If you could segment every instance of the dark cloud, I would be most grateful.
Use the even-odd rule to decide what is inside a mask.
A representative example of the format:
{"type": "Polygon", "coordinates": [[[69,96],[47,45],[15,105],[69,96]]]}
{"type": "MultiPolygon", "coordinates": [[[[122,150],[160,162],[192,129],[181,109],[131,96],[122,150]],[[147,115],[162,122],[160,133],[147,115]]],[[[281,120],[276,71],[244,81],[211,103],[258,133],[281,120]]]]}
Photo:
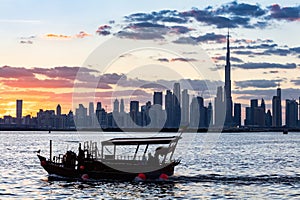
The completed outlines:
{"type": "Polygon", "coordinates": [[[237,51],[233,51],[234,54],[245,55],[252,55],[256,54],[256,52],[247,50],[246,51],[242,51],[238,50],[237,51]]]}
{"type": "Polygon", "coordinates": [[[198,43],[195,39],[194,37],[181,37],[176,40],[172,42],[175,42],[173,43],[180,44],[184,44],[197,45],[198,43]]]}
{"type": "Polygon", "coordinates": [[[164,25],[159,24],[155,23],[147,22],[139,22],[141,23],[137,23],[129,25],[128,29],[129,28],[133,29],[140,28],[166,28],[166,26],[164,25]]]}
{"type": "Polygon", "coordinates": [[[300,86],[300,77],[296,78],[298,79],[292,80],[291,81],[292,83],[297,86],[300,86]]]}
{"type": "Polygon", "coordinates": [[[290,54],[290,50],[286,49],[267,49],[269,50],[265,50],[264,53],[266,55],[273,55],[284,56],[288,56],[286,55],[290,54]]]}
{"type": "Polygon", "coordinates": [[[297,67],[295,63],[280,64],[276,63],[264,63],[266,62],[260,63],[255,63],[247,62],[249,63],[237,64],[233,65],[233,66],[244,69],[260,69],[273,68],[290,69],[295,69],[297,67]]]}
{"type": "Polygon", "coordinates": [[[136,13],[125,17],[126,21],[131,21],[129,22],[136,21],[144,21],[159,22],[157,21],[164,22],[168,22],[182,24],[187,22],[187,19],[185,18],[180,17],[178,11],[174,10],[161,10],[161,11],[149,13],[136,13]]]}
{"type": "Polygon", "coordinates": [[[280,72],[277,70],[271,70],[267,72],[262,72],[265,74],[276,74],[280,72]]]}
{"type": "Polygon", "coordinates": [[[190,28],[183,26],[171,26],[171,32],[173,33],[182,34],[190,32],[192,30],[190,28]]]}
{"type": "Polygon", "coordinates": [[[279,20],[295,21],[299,21],[300,19],[300,6],[294,7],[280,7],[280,5],[276,4],[273,5],[269,7],[269,8],[271,12],[270,17],[271,18],[279,20]]]}
{"type": "Polygon", "coordinates": [[[183,58],[179,57],[181,58],[174,58],[170,59],[170,62],[174,62],[178,61],[185,62],[192,62],[197,61],[197,59],[191,58],[183,58]]]}
{"type": "Polygon", "coordinates": [[[161,62],[169,62],[169,59],[165,58],[158,58],[157,60],[161,62]]]}
{"type": "Polygon", "coordinates": [[[180,44],[191,44],[195,45],[201,42],[208,42],[212,41],[218,43],[222,43],[226,41],[226,36],[224,35],[212,33],[206,33],[206,34],[201,36],[195,37],[191,36],[187,37],[182,37],[172,42],[180,44]]]}
{"type": "Polygon", "coordinates": [[[251,45],[246,46],[247,49],[266,49],[273,48],[279,46],[276,44],[268,44],[262,43],[264,44],[254,45],[251,46],[251,45]]]}
{"type": "Polygon", "coordinates": [[[120,31],[115,35],[121,38],[137,39],[144,40],[151,40],[160,39],[164,39],[164,38],[161,33],[155,32],[146,31],[140,32],[123,31],[120,31]]]}
{"type": "Polygon", "coordinates": [[[111,28],[113,28],[109,25],[101,25],[101,27],[100,25],[96,31],[97,34],[102,35],[104,36],[112,34],[111,33],[111,28]]]}
{"type": "Polygon", "coordinates": [[[236,87],[239,89],[240,87],[240,89],[252,87],[257,88],[272,88],[277,86],[278,82],[283,81],[281,80],[267,80],[261,79],[259,80],[250,80],[240,81],[236,81],[234,82],[236,87]]]}
{"type": "MultiPolygon", "coordinates": [[[[217,57],[212,57],[213,60],[221,61],[225,61],[226,60],[226,56],[215,56],[217,57]]],[[[244,62],[240,59],[236,57],[231,56],[230,59],[230,61],[241,63],[242,63],[244,62]]]]}
{"type": "Polygon", "coordinates": [[[218,34],[212,33],[208,33],[202,36],[200,36],[194,39],[198,42],[202,42],[213,41],[220,43],[225,42],[226,38],[226,37],[227,36],[218,34]]]}
{"type": "Polygon", "coordinates": [[[300,54],[300,47],[293,47],[295,48],[290,48],[290,51],[294,52],[292,53],[300,54]]]}
{"type": "Polygon", "coordinates": [[[219,7],[216,11],[216,13],[221,14],[226,14],[231,13],[229,14],[240,16],[244,16],[259,17],[265,15],[267,11],[263,9],[258,5],[254,5],[243,3],[239,3],[235,1],[232,2],[224,5],[222,5],[220,9],[219,7]]]}
{"type": "Polygon", "coordinates": [[[0,67],[0,78],[6,78],[8,79],[12,78],[16,78],[29,77],[34,78],[35,76],[31,71],[23,67],[15,67],[7,66],[4,66],[0,67]]]}

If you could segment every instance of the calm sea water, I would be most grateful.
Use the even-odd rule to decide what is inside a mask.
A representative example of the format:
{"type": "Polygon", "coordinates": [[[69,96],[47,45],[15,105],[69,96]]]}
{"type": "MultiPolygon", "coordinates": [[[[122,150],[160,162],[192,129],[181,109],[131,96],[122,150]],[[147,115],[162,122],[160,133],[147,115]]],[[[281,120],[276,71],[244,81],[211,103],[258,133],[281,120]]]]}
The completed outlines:
{"type": "MultiPolygon", "coordinates": [[[[121,133],[79,133],[55,132],[51,133],[43,132],[0,132],[0,199],[60,199],[64,198],[75,199],[83,198],[100,199],[209,199],[300,199],[300,133],[290,133],[286,135],[279,133],[227,133],[223,134],[211,133],[185,133],[177,146],[175,158],[181,158],[182,162],[175,170],[175,175],[167,183],[155,182],[147,183],[103,181],[99,182],[72,182],[65,180],[50,180],[46,172],[41,167],[34,151],[41,149],[41,155],[49,155],[49,139],[53,140],[54,154],[64,153],[68,149],[76,150],[78,146],[77,141],[96,139],[106,139],[123,136],[121,133]]],[[[134,136],[133,132],[125,136],[134,136]]]]}

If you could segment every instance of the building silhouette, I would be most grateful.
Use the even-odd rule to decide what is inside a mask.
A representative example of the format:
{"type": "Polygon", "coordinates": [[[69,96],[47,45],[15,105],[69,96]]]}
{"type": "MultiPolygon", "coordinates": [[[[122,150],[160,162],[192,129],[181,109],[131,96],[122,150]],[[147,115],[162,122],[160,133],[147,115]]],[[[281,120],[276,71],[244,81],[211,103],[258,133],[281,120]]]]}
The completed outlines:
{"type": "Polygon", "coordinates": [[[297,127],[298,125],[298,103],[294,100],[286,99],[286,123],[285,121],[286,127],[293,128],[297,127]]]}
{"type": "Polygon", "coordinates": [[[171,91],[169,90],[166,91],[165,100],[165,108],[167,116],[165,127],[168,128],[173,128],[173,116],[174,118],[173,112],[174,108],[173,103],[173,95],[171,91]]]}
{"type": "Polygon", "coordinates": [[[56,108],[56,115],[60,116],[61,114],[61,107],[59,103],[56,108]]]}
{"type": "Polygon", "coordinates": [[[281,127],[282,125],[282,114],[281,97],[281,88],[278,87],[277,90],[277,95],[275,96],[273,96],[272,103],[272,115],[273,113],[272,122],[272,126],[275,127],[281,127]]]}
{"type": "Polygon", "coordinates": [[[180,84],[178,83],[174,83],[173,90],[173,122],[172,127],[174,128],[178,128],[180,127],[181,119],[181,93],[180,84]]]}
{"type": "Polygon", "coordinates": [[[22,122],[22,108],[23,100],[16,100],[16,122],[19,126],[22,122]]]}
{"type": "Polygon", "coordinates": [[[239,103],[235,103],[234,106],[234,117],[233,122],[234,120],[234,126],[239,127],[241,126],[241,104],[239,103]]]}
{"type": "Polygon", "coordinates": [[[140,124],[138,123],[139,119],[138,121],[139,117],[139,101],[130,101],[130,116],[134,124],[131,125],[134,126],[140,124]]]}
{"type": "Polygon", "coordinates": [[[214,112],[215,126],[218,127],[222,127],[224,126],[225,114],[225,105],[223,93],[223,89],[220,85],[217,89],[217,93],[215,98],[214,101],[215,103],[214,108],[215,106],[214,112]]]}
{"type": "Polygon", "coordinates": [[[224,101],[225,99],[226,112],[225,117],[225,121],[224,125],[227,127],[233,126],[232,125],[232,117],[233,119],[232,112],[232,104],[231,87],[231,73],[230,54],[230,47],[229,36],[229,32],[228,30],[227,41],[227,50],[226,57],[225,76],[225,84],[224,88],[225,92],[225,96],[224,101]]]}
{"type": "Polygon", "coordinates": [[[185,125],[189,124],[189,108],[190,106],[188,90],[186,89],[185,88],[182,92],[182,101],[181,118],[181,124],[185,125]]]}
{"type": "Polygon", "coordinates": [[[153,99],[153,103],[154,105],[158,105],[162,106],[163,105],[162,102],[163,101],[162,92],[154,92],[153,99]]]}

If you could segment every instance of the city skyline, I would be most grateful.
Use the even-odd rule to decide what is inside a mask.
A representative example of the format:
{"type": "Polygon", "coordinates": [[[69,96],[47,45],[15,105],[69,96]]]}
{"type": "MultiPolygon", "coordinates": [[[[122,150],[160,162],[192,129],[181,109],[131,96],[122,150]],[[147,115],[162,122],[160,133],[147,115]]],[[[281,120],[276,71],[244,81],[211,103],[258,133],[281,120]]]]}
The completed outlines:
{"type": "MultiPolygon", "coordinates": [[[[2,59],[0,65],[0,117],[7,115],[15,116],[15,100],[20,98],[24,100],[23,115],[34,114],[39,108],[52,109],[57,101],[63,105],[62,112],[66,113],[78,103],[73,100],[75,85],[79,81],[85,92],[84,97],[88,98],[87,103],[95,96],[94,102],[100,101],[107,106],[107,110],[112,110],[111,105],[117,95],[123,98],[126,104],[133,100],[144,102],[151,98],[154,91],[163,91],[167,88],[172,89],[174,82],[179,82],[183,88],[189,89],[190,96],[203,96],[206,104],[213,101],[218,87],[205,87],[206,83],[216,86],[224,86],[224,62],[226,62],[226,41],[228,26],[230,31],[232,80],[232,101],[241,103],[243,107],[247,106],[249,100],[258,97],[264,98],[266,107],[271,110],[274,92],[279,82],[282,89],[282,107],[284,111],[285,105],[284,99],[297,99],[300,93],[298,72],[299,68],[299,17],[299,3],[295,1],[281,1],[275,2],[267,1],[252,3],[239,1],[227,2],[220,1],[208,2],[189,1],[172,3],[162,2],[142,5],[138,3],[105,3],[106,7],[114,7],[114,17],[104,8],[100,15],[96,8],[103,6],[100,2],[81,3],[76,1],[71,5],[65,2],[42,3],[32,0],[26,3],[25,9],[19,10],[21,2],[3,2],[4,11],[0,16],[0,22],[4,28],[0,33],[2,59]],[[93,50],[113,38],[134,43],[138,41],[155,43],[157,48],[166,48],[165,43],[171,43],[179,49],[177,54],[145,52],[121,52],[112,70],[103,72],[100,61],[89,63],[89,56],[93,50]],[[101,80],[96,92],[91,91],[94,80],[101,80]],[[79,80],[77,76],[79,71],[86,75],[79,80]],[[198,67],[198,72],[191,69],[192,64],[198,67]],[[190,84],[191,88],[184,87],[186,82],[190,84]],[[162,77],[154,73],[160,70],[162,77]],[[170,68],[176,72],[170,75],[170,68]],[[79,17],[74,13],[83,13],[79,17]],[[204,49],[201,54],[198,48],[204,49]],[[204,63],[209,63],[203,67],[204,63]]],[[[116,49],[122,48],[116,43],[112,47],[116,49]]],[[[242,116],[247,115],[242,108],[242,116]]],[[[80,98],[77,102],[83,102],[80,98]]]]}
{"type": "MultiPolygon", "coordinates": [[[[276,93],[273,97],[273,102],[272,109],[266,109],[263,97],[259,107],[259,99],[251,99],[247,107],[242,108],[240,103],[234,103],[234,110],[230,124],[226,121],[225,106],[220,110],[212,106],[212,101],[205,105],[203,97],[200,96],[192,97],[187,106],[185,106],[187,100],[190,96],[185,88],[180,91],[180,83],[174,83],[174,87],[172,91],[166,90],[165,100],[163,97],[164,92],[153,92],[153,105],[150,100],[144,104],[138,101],[130,101],[130,105],[124,106],[124,99],[115,99],[112,112],[107,111],[100,102],[89,102],[87,107],[80,103],[74,112],[70,110],[67,114],[62,113],[62,107],[59,103],[54,110],[39,110],[36,117],[30,116],[22,116],[23,100],[20,99],[16,100],[16,119],[6,115],[4,119],[0,118],[0,126],[3,128],[19,128],[52,129],[100,128],[104,129],[111,128],[165,128],[169,129],[176,128],[187,125],[190,129],[221,128],[281,128],[284,126],[288,128],[300,128],[300,118],[299,114],[300,96],[299,97],[299,104],[296,100],[290,99],[285,99],[286,105],[285,111],[287,114],[283,117],[282,113],[281,98],[281,88],[277,88],[276,93]],[[246,116],[243,120],[241,113],[241,109],[245,109],[246,116]],[[180,103],[179,112],[177,109],[178,103],[180,103]],[[127,113],[125,107],[130,108],[127,113]],[[181,96],[179,101],[177,96],[181,96]],[[185,116],[187,112],[188,117],[185,116]]],[[[223,101],[220,102],[219,92],[215,99],[214,105],[225,105],[226,96],[223,94],[223,101]]],[[[220,91],[224,91],[222,87],[219,87],[220,91]]]]}

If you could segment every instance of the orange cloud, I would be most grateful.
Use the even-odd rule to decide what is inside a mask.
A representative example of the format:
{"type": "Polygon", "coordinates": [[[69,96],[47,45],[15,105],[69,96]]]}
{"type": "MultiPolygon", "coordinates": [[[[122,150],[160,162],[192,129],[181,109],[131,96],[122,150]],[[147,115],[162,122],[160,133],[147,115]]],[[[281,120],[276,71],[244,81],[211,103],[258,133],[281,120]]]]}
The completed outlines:
{"type": "Polygon", "coordinates": [[[92,35],[83,31],[80,31],[79,34],[76,34],[77,39],[78,38],[82,38],[92,36],[92,35]]]}
{"type": "Polygon", "coordinates": [[[73,37],[71,36],[59,34],[53,34],[51,33],[49,34],[44,35],[47,37],[45,38],[54,38],[65,39],[69,39],[73,37]]]}
{"type": "Polygon", "coordinates": [[[93,36],[90,34],[85,32],[85,31],[81,31],[77,34],[73,35],[55,34],[51,33],[45,35],[45,38],[63,39],[81,38],[85,38],[86,37],[93,36]]]}

